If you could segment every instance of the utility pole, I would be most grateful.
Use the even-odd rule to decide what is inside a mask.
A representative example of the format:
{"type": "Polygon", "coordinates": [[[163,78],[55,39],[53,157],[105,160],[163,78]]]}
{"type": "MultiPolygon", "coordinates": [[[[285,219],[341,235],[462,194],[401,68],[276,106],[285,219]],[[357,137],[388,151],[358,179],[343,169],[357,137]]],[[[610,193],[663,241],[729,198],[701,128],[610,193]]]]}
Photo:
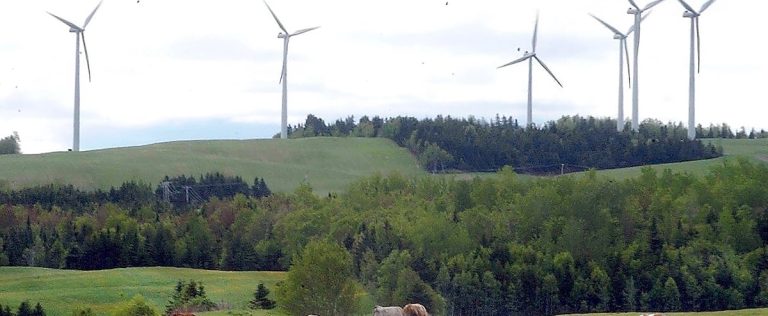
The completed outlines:
{"type": "Polygon", "coordinates": [[[163,200],[167,203],[171,202],[170,201],[170,183],[169,181],[165,181],[161,183],[161,186],[163,190],[163,200]]]}
{"type": "Polygon", "coordinates": [[[188,205],[189,203],[189,191],[191,187],[187,185],[188,186],[183,186],[184,190],[185,190],[186,202],[188,205]]]}

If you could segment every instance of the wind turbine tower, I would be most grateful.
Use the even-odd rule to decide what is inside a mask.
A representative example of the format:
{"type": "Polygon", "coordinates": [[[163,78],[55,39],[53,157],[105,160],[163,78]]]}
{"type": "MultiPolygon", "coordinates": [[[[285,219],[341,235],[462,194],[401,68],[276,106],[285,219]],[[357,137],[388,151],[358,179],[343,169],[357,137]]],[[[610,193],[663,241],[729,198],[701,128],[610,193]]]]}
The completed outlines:
{"type": "Polygon", "coordinates": [[[291,37],[305,33],[319,28],[319,26],[299,30],[291,34],[286,29],[266,1],[264,2],[273,17],[282,31],[276,36],[284,40],[283,49],[284,47],[283,55],[283,63],[280,80],[279,82],[282,83],[282,105],[281,128],[281,139],[287,139],[287,58],[289,41],[291,37]]]}
{"type": "Polygon", "coordinates": [[[634,55],[633,68],[633,79],[634,85],[632,102],[633,100],[632,115],[632,128],[635,132],[639,130],[639,83],[638,60],[640,37],[640,31],[641,33],[640,25],[642,18],[642,13],[652,8],[664,0],[656,0],[648,4],[642,9],[636,4],[634,0],[628,0],[632,6],[626,13],[634,15],[634,47],[633,51],[634,55]]]}
{"type": "MultiPolygon", "coordinates": [[[[614,39],[619,40],[620,47],[619,50],[619,82],[618,103],[617,126],[617,131],[622,132],[624,129],[624,98],[623,81],[624,59],[626,55],[626,63],[628,72],[627,76],[631,86],[631,79],[629,79],[631,69],[629,65],[629,57],[626,39],[635,29],[634,24],[625,34],[596,16],[592,14],[589,15],[595,19],[614,33],[614,39]]],[[[647,14],[641,18],[641,22],[649,15],[647,14]]]]}
{"type": "Polygon", "coordinates": [[[75,72],[74,113],[73,136],[73,151],[78,152],[80,147],[80,66],[80,41],[82,40],[88,71],[89,79],[89,83],[91,80],[91,73],[87,47],[84,34],[85,29],[102,3],[100,1],[95,8],[86,19],[82,27],[80,27],[73,23],[49,12],[47,13],[70,27],[69,32],[76,34],[76,49],[75,72]]]}
{"type": "Polygon", "coordinates": [[[690,42],[689,95],[689,105],[688,128],[688,138],[692,140],[696,138],[695,123],[695,74],[696,76],[694,60],[698,57],[698,68],[700,71],[700,44],[699,21],[699,16],[708,8],[713,4],[715,0],[710,0],[705,3],[698,12],[692,8],[689,4],[682,0],[678,1],[684,6],[687,11],[684,12],[683,17],[691,19],[690,42]]]}
{"type": "Polygon", "coordinates": [[[497,69],[509,66],[523,61],[528,60],[528,89],[527,112],[527,121],[526,126],[531,127],[533,123],[532,120],[532,90],[533,60],[535,59],[552,77],[556,81],[560,87],[563,87],[561,83],[544,63],[536,54],[537,38],[537,34],[539,17],[537,12],[532,42],[532,51],[528,52],[526,51],[523,57],[498,67],[497,69]]]}

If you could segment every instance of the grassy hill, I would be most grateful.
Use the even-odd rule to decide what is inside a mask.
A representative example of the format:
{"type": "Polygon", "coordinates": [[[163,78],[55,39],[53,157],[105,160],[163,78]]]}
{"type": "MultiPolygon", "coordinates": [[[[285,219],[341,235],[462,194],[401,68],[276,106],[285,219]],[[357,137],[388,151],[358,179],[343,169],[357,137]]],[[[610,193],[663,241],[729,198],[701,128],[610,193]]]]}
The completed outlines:
{"type": "Polygon", "coordinates": [[[252,295],[258,283],[262,282],[269,288],[273,289],[276,283],[285,277],[285,272],[235,272],[215,271],[175,268],[130,268],[95,271],[81,271],[18,267],[0,267],[0,304],[16,307],[21,301],[29,299],[32,304],[40,301],[48,315],[68,315],[76,308],[86,306],[91,307],[98,315],[106,315],[121,303],[130,300],[135,294],[139,294],[161,311],[169,299],[177,280],[191,280],[202,281],[211,300],[217,303],[223,301],[230,303],[236,308],[243,308],[252,295]]]}
{"type": "Polygon", "coordinates": [[[140,180],[146,183],[158,184],[164,175],[174,176],[183,174],[199,176],[204,173],[217,171],[230,175],[239,175],[249,182],[255,177],[265,178],[272,191],[282,192],[291,191],[306,178],[318,194],[344,190],[349,183],[361,177],[378,172],[387,173],[397,171],[406,176],[427,174],[418,167],[415,159],[404,149],[387,139],[379,138],[307,138],[287,140],[268,139],[258,140],[236,140],[182,141],[141,146],[78,152],[64,152],[29,155],[16,155],[0,156],[0,189],[4,183],[12,188],[54,183],[71,184],[83,189],[107,189],[129,180],[140,180]]]}
{"type": "MultiPolygon", "coordinates": [[[[349,183],[361,177],[380,172],[385,174],[396,171],[406,176],[423,176],[428,174],[418,167],[416,160],[411,154],[388,139],[378,138],[340,138],[323,137],[295,139],[285,141],[273,139],[247,140],[182,141],[141,146],[89,151],[76,153],[64,152],[30,155],[0,155],[0,187],[7,186],[14,188],[52,183],[71,184],[83,189],[107,189],[129,180],[139,180],[156,185],[164,175],[195,175],[218,171],[230,175],[239,175],[249,182],[255,177],[265,178],[271,189],[278,192],[293,191],[300,182],[307,180],[318,194],[343,191],[349,183]]],[[[660,171],[668,168],[678,172],[687,172],[699,175],[706,174],[711,167],[740,156],[757,161],[768,161],[768,139],[749,140],[745,139],[717,139],[708,141],[723,147],[726,156],[716,159],[656,165],[651,166],[660,171]]],[[[621,180],[639,175],[642,166],[622,169],[600,170],[598,174],[621,180]]],[[[494,173],[467,173],[446,175],[460,179],[470,179],[474,177],[493,177],[494,173]]]]}

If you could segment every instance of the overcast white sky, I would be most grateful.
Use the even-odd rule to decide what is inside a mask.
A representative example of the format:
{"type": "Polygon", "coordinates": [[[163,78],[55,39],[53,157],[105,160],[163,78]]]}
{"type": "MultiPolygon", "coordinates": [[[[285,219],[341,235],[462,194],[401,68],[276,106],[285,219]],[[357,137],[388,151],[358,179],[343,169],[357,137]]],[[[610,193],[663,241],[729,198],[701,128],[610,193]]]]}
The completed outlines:
{"type": "MultiPolygon", "coordinates": [[[[534,122],[541,123],[567,115],[617,116],[618,44],[609,31],[586,15],[591,11],[623,31],[631,25],[632,17],[627,14],[627,0],[539,0],[535,1],[483,0],[433,0],[272,0],[270,4],[289,31],[315,26],[322,28],[291,39],[289,55],[289,124],[301,123],[309,112],[327,120],[364,115],[433,117],[439,114],[463,117],[493,118],[497,113],[525,120],[527,65],[519,64],[499,70],[495,68],[517,58],[529,49],[536,9],[541,10],[538,53],[566,87],[560,88],[540,69],[534,69],[534,122]]],[[[282,40],[275,38],[280,30],[260,0],[105,0],[86,31],[94,82],[88,83],[84,59],[81,74],[81,148],[85,150],[188,139],[228,139],[269,138],[280,130],[280,76],[282,40]]],[[[0,5],[0,127],[0,137],[19,131],[23,153],[35,153],[66,150],[72,143],[74,56],[75,37],[65,25],[44,13],[49,11],[80,25],[99,0],[1,0],[0,5]]],[[[697,122],[704,124],[725,122],[734,127],[768,129],[764,74],[768,71],[762,25],[768,2],[757,0],[719,0],[701,17],[702,69],[697,79],[697,122]]],[[[643,24],[640,57],[640,117],[671,121],[687,121],[689,19],[682,18],[683,8],[676,0],[665,0],[643,24]]],[[[625,89],[625,116],[631,116],[631,90],[625,89]]],[[[704,0],[689,0],[698,9],[704,0]]]]}

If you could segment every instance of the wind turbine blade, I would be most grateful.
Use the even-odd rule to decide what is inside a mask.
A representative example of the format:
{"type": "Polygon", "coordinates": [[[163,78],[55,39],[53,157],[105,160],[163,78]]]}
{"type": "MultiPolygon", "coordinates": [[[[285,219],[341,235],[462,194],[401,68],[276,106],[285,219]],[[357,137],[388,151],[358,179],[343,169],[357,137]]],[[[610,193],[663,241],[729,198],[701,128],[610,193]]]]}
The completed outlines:
{"type": "Polygon", "coordinates": [[[82,37],[83,43],[83,47],[86,60],[87,68],[88,70],[89,82],[91,82],[91,71],[89,59],[89,56],[85,39],[84,32],[80,32],[80,34],[78,34],[82,37]]]}
{"type": "Polygon", "coordinates": [[[278,18],[266,1],[264,1],[265,4],[273,17],[279,26],[287,36],[289,34],[285,27],[283,25],[278,18]]]}
{"type": "Polygon", "coordinates": [[[86,19],[83,25],[83,29],[87,27],[94,15],[101,5],[103,1],[103,0],[98,3],[98,4],[88,17],[86,19]]]}
{"type": "MultiPolygon", "coordinates": [[[[640,24],[641,23],[654,11],[650,10],[652,11],[649,11],[645,14],[641,16],[640,24]]],[[[629,29],[626,35],[627,36],[628,36],[635,31],[635,25],[633,24],[629,29]]]]}
{"type": "Polygon", "coordinates": [[[703,4],[703,5],[699,11],[699,14],[703,13],[705,10],[715,2],[715,0],[710,0],[703,4]]]}
{"type": "Polygon", "coordinates": [[[534,53],[536,52],[537,40],[537,35],[539,18],[539,14],[537,11],[536,17],[534,31],[532,42],[532,52],[534,53]]]}
{"type": "Polygon", "coordinates": [[[78,31],[82,31],[83,29],[73,23],[66,20],[60,17],[49,12],[46,12],[50,15],[59,20],[73,29],[77,30],[78,31]]]}
{"type": "Polygon", "coordinates": [[[631,89],[632,86],[631,79],[631,71],[629,59],[628,46],[626,39],[625,37],[623,40],[622,38],[625,54],[626,58],[627,70],[628,81],[628,85],[631,89]]]}
{"type": "Polygon", "coordinates": [[[283,63],[279,83],[282,83],[287,71],[287,52],[289,40],[291,38],[287,37],[285,39],[284,48],[283,59],[283,63]]]}
{"type": "Polygon", "coordinates": [[[696,29],[696,33],[697,51],[697,73],[700,73],[700,60],[701,62],[700,53],[701,49],[699,48],[701,47],[700,42],[699,22],[700,21],[698,17],[695,18],[696,29]]]}
{"type": "Polygon", "coordinates": [[[521,62],[530,58],[535,55],[529,54],[513,61],[498,67],[496,68],[499,69],[505,67],[521,62]]]}
{"type": "Polygon", "coordinates": [[[623,38],[624,34],[619,31],[615,28],[596,16],[591,13],[589,13],[589,15],[616,34],[622,36],[623,38]]]}
{"type": "Polygon", "coordinates": [[[657,5],[663,1],[665,0],[657,0],[652,2],[647,5],[646,6],[642,11],[646,11],[657,5]]]}
{"type": "Polygon", "coordinates": [[[632,0],[629,0],[630,4],[638,10],[640,10],[639,6],[632,0]]]}
{"type": "Polygon", "coordinates": [[[533,59],[534,57],[539,63],[553,78],[562,88],[563,86],[560,82],[550,70],[536,55],[533,55],[533,59]]]}
{"type": "Polygon", "coordinates": [[[299,35],[319,28],[321,27],[319,26],[316,27],[308,28],[296,31],[296,32],[290,35],[291,36],[299,35]]]}
{"type": "Polygon", "coordinates": [[[683,0],[678,0],[684,7],[686,10],[695,14],[697,14],[699,13],[695,10],[687,3],[683,0]]]}

